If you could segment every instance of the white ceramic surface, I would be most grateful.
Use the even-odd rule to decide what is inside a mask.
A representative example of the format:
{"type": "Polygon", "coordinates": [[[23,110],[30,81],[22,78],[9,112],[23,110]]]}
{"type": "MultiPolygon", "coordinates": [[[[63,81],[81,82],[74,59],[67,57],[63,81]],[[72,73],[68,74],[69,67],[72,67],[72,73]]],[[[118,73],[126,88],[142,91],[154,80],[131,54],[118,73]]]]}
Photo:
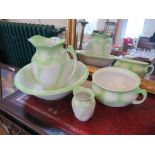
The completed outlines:
{"type": "Polygon", "coordinates": [[[152,64],[150,65],[149,63],[141,61],[130,59],[122,58],[118,58],[116,62],[115,62],[113,66],[118,67],[124,68],[130,70],[134,72],[142,78],[146,75],[148,75],[152,74],[154,70],[154,66],[152,64]]]}
{"type": "Polygon", "coordinates": [[[145,101],[146,97],[147,97],[147,93],[146,91],[139,88],[140,82],[141,81],[139,77],[134,72],[124,69],[117,67],[105,67],[107,68],[100,69],[95,72],[92,77],[93,79],[92,86],[93,92],[94,90],[97,99],[102,103],[108,106],[115,107],[122,107],[132,103],[133,104],[139,104],[145,101]],[[140,92],[143,96],[144,97],[140,100],[136,100],[137,97],[140,92]]]}
{"type": "Polygon", "coordinates": [[[112,64],[114,61],[115,60],[115,56],[111,55],[107,56],[108,57],[102,56],[97,56],[97,55],[95,56],[90,54],[85,50],[76,50],[79,60],[86,64],[87,65],[89,65],[97,67],[106,67],[112,65],[112,64]]]}
{"type": "MultiPolygon", "coordinates": [[[[33,95],[40,98],[48,100],[55,100],[60,99],[66,96],[71,92],[74,87],[83,83],[87,78],[89,73],[87,68],[83,63],[79,62],[77,62],[77,66],[76,71],[70,82],[67,85],[60,89],[51,90],[47,90],[42,87],[35,78],[33,74],[31,64],[26,65],[26,66],[19,70],[20,71],[16,74],[14,82],[16,87],[23,92],[27,94],[33,95]]],[[[73,60],[71,65],[73,65],[73,60]]]]}
{"type": "Polygon", "coordinates": [[[82,87],[80,86],[79,86],[73,89],[73,91],[74,97],[73,95],[72,104],[72,108],[75,116],[78,120],[82,121],[86,121],[88,120],[93,116],[96,103],[94,98],[95,94],[94,93],[91,89],[82,87]]]}
{"type": "Polygon", "coordinates": [[[36,49],[36,51],[32,58],[31,62],[32,66],[33,73],[37,81],[46,89],[58,89],[64,87],[73,75],[74,74],[76,69],[77,59],[76,53],[71,45],[69,45],[66,49],[62,47],[66,40],[55,37],[47,38],[39,35],[35,35],[28,39],[36,49]],[[71,65],[70,58],[67,52],[70,52],[74,59],[74,63],[75,64],[71,65]]]}
{"type": "Polygon", "coordinates": [[[104,34],[94,33],[91,36],[91,38],[88,43],[86,47],[86,51],[90,54],[94,56],[101,56],[106,57],[104,56],[109,56],[110,53],[112,49],[112,39],[111,37],[104,34]]]}

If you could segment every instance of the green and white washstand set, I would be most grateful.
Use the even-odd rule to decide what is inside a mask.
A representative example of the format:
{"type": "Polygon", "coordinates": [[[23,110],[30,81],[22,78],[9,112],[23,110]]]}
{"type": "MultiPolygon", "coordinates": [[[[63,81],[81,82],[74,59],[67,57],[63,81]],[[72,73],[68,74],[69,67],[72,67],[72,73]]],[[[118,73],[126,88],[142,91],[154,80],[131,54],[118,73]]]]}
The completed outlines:
{"type": "MultiPolygon", "coordinates": [[[[114,65],[119,67],[108,67],[97,70],[93,75],[92,79],[92,89],[93,90],[79,86],[86,81],[88,77],[89,73],[87,66],[81,62],[77,60],[77,56],[72,46],[70,44],[66,49],[62,47],[66,40],[55,37],[48,38],[41,36],[37,35],[28,39],[36,49],[36,51],[32,59],[31,63],[25,66],[16,74],[14,82],[17,88],[23,92],[47,100],[57,100],[63,98],[73,91],[72,107],[76,118],[82,121],[86,121],[91,118],[94,112],[95,106],[95,97],[102,103],[108,106],[115,107],[122,107],[127,105],[131,103],[136,104],[142,103],[146,99],[147,95],[146,91],[139,88],[140,83],[140,79],[137,74],[127,69],[132,69],[131,65],[125,64],[125,66],[130,66],[130,68],[123,69],[119,68],[123,66],[119,61],[114,65]],[[134,82],[130,88],[126,86],[127,87],[119,91],[119,87],[125,81],[131,80],[131,78],[134,82]],[[140,92],[143,96],[142,100],[138,101],[136,99],[140,92]],[[74,59],[70,59],[70,58],[67,52],[70,52],[74,59]],[[80,97],[81,92],[86,95],[84,98],[80,97]],[[111,74],[110,78],[105,78],[109,73],[111,74]],[[104,85],[103,83],[109,83],[110,87],[104,85]],[[119,76],[118,77],[116,82],[115,76],[119,76]],[[97,80],[101,78],[101,81],[97,80]]],[[[97,55],[100,57],[110,57],[110,53],[112,45],[112,41],[110,37],[103,34],[93,34],[92,37],[87,46],[87,52],[92,55],[97,55]]],[[[146,68],[150,67],[146,64],[145,64],[146,68]]],[[[143,71],[145,67],[143,65],[143,71]]]]}
{"type": "Polygon", "coordinates": [[[32,44],[32,45],[36,47],[36,51],[33,57],[32,58],[31,63],[25,66],[21,69],[19,71],[16,75],[14,81],[17,88],[23,92],[27,94],[33,95],[40,98],[48,100],[57,100],[62,98],[68,95],[72,90],[74,86],[81,85],[88,77],[89,72],[87,68],[84,64],[79,61],[77,61],[77,57],[75,52],[72,46],[70,44],[67,49],[63,48],[63,43],[64,45],[65,41],[66,40],[55,37],[48,38],[37,35],[28,39],[32,44]],[[69,54],[68,56],[67,51],[71,53],[74,59],[70,59],[69,54]]]}
{"type": "Polygon", "coordinates": [[[111,55],[112,43],[112,38],[109,36],[105,34],[101,34],[95,33],[93,34],[92,34],[90,39],[87,44],[86,49],[82,50],[76,50],[79,60],[88,65],[89,65],[101,68],[102,67],[106,67],[110,65],[114,62],[115,58],[115,56],[111,55]]]}

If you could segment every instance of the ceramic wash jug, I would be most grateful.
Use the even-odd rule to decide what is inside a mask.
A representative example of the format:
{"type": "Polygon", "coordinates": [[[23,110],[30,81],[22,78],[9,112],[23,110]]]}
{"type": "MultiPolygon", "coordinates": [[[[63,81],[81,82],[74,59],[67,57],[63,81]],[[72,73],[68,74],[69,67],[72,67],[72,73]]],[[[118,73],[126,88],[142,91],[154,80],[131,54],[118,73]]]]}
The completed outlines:
{"type": "Polygon", "coordinates": [[[67,49],[63,49],[63,43],[64,45],[65,41],[66,40],[55,37],[48,38],[38,35],[36,35],[28,39],[36,49],[36,52],[32,58],[31,63],[34,76],[40,85],[46,89],[58,89],[63,87],[67,85],[72,77],[76,70],[76,66],[77,58],[76,54],[72,46],[70,44],[67,49]],[[67,51],[70,52],[74,59],[74,65],[71,65],[71,62],[68,54],[67,51]]]}
{"type": "Polygon", "coordinates": [[[86,121],[92,117],[94,113],[96,103],[94,98],[95,96],[94,92],[91,89],[80,86],[76,86],[78,87],[73,88],[73,93],[74,97],[72,99],[72,108],[75,116],[78,120],[82,121],[86,121]]]}
{"type": "Polygon", "coordinates": [[[110,54],[112,47],[112,38],[110,36],[103,34],[94,33],[93,35],[92,33],[91,39],[88,43],[86,49],[87,53],[91,54],[89,55],[104,57],[108,57],[110,54]]]}

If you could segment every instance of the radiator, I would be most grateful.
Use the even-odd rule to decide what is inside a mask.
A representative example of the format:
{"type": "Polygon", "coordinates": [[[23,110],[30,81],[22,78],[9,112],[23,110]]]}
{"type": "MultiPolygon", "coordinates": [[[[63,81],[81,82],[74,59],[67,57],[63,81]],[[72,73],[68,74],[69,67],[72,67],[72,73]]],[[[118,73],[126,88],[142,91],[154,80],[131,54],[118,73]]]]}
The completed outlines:
{"type": "Polygon", "coordinates": [[[54,25],[48,25],[30,24],[20,23],[4,22],[0,22],[0,55],[1,61],[10,65],[21,68],[22,67],[29,63],[30,63],[32,57],[35,51],[35,49],[32,45],[27,39],[34,35],[41,35],[47,37],[57,36],[57,35],[61,33],[66,29],[64,28],[56,29],[54,25]]]}

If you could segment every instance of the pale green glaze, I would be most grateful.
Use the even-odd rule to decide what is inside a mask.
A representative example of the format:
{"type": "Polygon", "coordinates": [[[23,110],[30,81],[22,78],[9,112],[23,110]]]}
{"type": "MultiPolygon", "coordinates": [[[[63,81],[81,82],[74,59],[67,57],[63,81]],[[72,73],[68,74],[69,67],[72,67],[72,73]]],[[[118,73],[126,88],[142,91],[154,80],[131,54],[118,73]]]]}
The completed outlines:
{"type": "Polygon", "coordinates": [[[31,62],[34,75],[37,81],[46,89],[56,89],[64,87],[69,81],[70,79],[73,75],[75,73],[76,67],[77,58],[76,53],[71,45],[69,45],[67,49],[64,49],[63,46],[64,42],[65,44],[65,40],[57,37],[46,38],[38,35],[37,35],[28,39],[36,48],[36,52],[32,58],[32,60],[31,62]],[[70,64],[70,59],[68,54],[67,53],[68,50],[72,55],[74,59],[74,63],[71,67],[70,64]],[[68,72],[65,71],[68,70],[68,72]],[[69,67],[69,71],[68,69],[69,67]]]}
{"type": "MultiPolygon", "coordinates": [[[[140,78],[133,72],[119,68],[117,67],[106,67],[108,68],[101,69],[97,71],[96,72],[93,76],[92,88],[95,93],[96,98],[102,103],[108,106],[115,107],[122,107],[132,103],[133,104],[138,104],[143,103],[147,96],[147,91],[139,88],[140,82],[140,78]],[[123,91],[119,91],[106,88],[107,87],[101,86],[97,81],[96,83],[96,79],[99,74],[97,76],[97,73],[105,72],[109,70],[110,72],[110,70],[112,71],[114,70],[123,75],[123,70],[124,70],[125,74],[128,73],[128,76],[133,78],[134,80],[135,78],[135,84],[134,82],[133,87],[132,89],[128,89],[123,91]],[[137,101],[136,99],[140,93],[141,95],[142,93],[143,97],[141,100],[137,101]]],[[[113,76],[113,80],[115,80],[115,73],[113,76]]]]}
{"type": "MultiPolygon", "coordinates": [[[[72,78],[72,83],[69,84],[62,88],[54,90],[53,89],[49,90],[45,89],[41,86],[39,85],[34,76],[32,69],[31,64],[29,64],[24,67],[18,71],[15,77],[14,82],[16,87],[23,92],[27,94],[30,94],[44,99],[53,100],[61,98],[65,96],[71,92],[73,88],[83,83],[87,78],[89,73],[87,67],[82,63],[78,61],[75,73],[72,78]]],[[[70,65],[72,65],[74,64],[73,60],[72,60],[70,65]]]]}
{"type": "MultiPolygon", "coordinates": [[[[92,100],[95,96],[94,92],[91,90],[91,89],[80,86],[77,86],[73,88],[73,95],[76,96],[77,94],[82,92],[83,93],[89,94],[90,96],[91,97],[85,100],[87,101],[88,100],[92,100]]],[[[82,99],[78,99],[81,100],[82,102],[82,99]]]]}
{"type": "Polygon", "coordinates": [[[143,76],[148,75],[152,73],[154,69],[154,66],[153,65],[149,65],[148,63],[140,61],[128,59],[122,58],[121,59],[117,59],[117,60],[113,66],[124,68],[132,71],[139,75],[141,77],[145,77],[143,76]],[[152,68],[151,69],[148,73],[148,68],[152,68]]]}
{"type": "Polygon", "coordinates": [[[94,33],[93,35],[92,33],[91,39],[88,43],[86,48],[86,52],[90,55],[101,57],[108,57],[110,54],[112,46],[112,41],[111,37],[108,36],[104,34],[98,34],[94,33]]]}
{"type": "Polygon", "coordinates": [[[72,101],[72,106],[75,117],[81,121],[86,121],[93,116],[94,111],[96,103],[94,98],[95,96],[94,92],[91,89],[80,86],[78,86],[73,89],[73,93],[74,95],[72,101]],[[88,94],[89,96],[85,98],[81,98],[77,95],[80,93],[88,94]]]}
{"type": "Polygon", "coordinates": [[[122,107],[132,103],[135,104],[139,104],[143,102],[146,98],[147,97],[147,93],[146,90],[141,90],[138,86],[136,89],[126,92],[115,92],[104,89],[100,87],[95,83],[93,81],[92,86],[92,88],[96,95],[96,98],[102,103],[108,106],[115,107],[122,107]],[[145,97],[140,101],[137,101],[135,100],[138,96],[139,92],[140,93],[145,97]]]}
{"type": "Polygon", "coordinates": [[[97,55],[94,56],[90,53],[85,50],[76,50],[77,53],[80,54],[84,56],[88,56],[92,58],[96,58],[105,59],[113,60],[118,57],[115,57],[117,56],[111,55],[111,54],[107,56],[103,56],[97,55]]]}

